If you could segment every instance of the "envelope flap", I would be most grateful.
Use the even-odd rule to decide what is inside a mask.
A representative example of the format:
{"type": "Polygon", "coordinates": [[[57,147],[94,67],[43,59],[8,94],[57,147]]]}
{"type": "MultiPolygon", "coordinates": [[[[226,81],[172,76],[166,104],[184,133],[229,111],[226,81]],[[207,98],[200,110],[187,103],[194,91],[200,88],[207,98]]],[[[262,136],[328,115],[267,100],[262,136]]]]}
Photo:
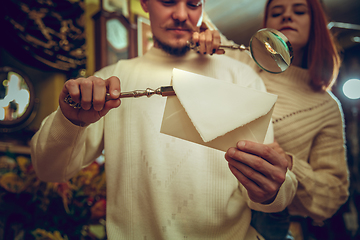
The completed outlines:
{"type": "Polygon", "coordinates": [[[173,68],[173,87],[177,97],[184,108],[196,129],[199,133],[204,142],[208,142],[231,131],[265,115],[271,110],[277,99],[276,95],[260,91],[250,88],[243,87],[239,85],[204,76],[173,68]]]}

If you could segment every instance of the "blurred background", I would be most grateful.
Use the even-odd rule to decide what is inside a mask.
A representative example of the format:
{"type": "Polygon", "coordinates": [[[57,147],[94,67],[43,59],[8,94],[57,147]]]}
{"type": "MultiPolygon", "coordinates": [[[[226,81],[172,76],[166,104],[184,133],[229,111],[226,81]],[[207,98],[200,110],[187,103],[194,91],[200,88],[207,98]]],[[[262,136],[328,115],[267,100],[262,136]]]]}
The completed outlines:
{"type": "MultiPolygon", "coordinates": [[[[38,180],[31,165],[29,142],[44,118],[58,107],[58,95],[65,81],[72,78],[90,76],[97,70],[119,60],[143,55],[152,44],[152,38],[147,14],[142,11],[139,0],[2,0],[0,11],[0,29],[2,33],[0,42],[0,239],[106,239],[105,222],[106,194],[104,160],[102,156],[72,179],[65,183],[45,183],[38,180]]],[[[321,227],[313,227],[310,231],[317,232],[316,239],[359,239],[360,177],[359,179],[360,92],[360,0],[320,0],[329,18],[329,28],[336,38],[342,56],[342,65],[338,79],[332,91],[341,102],[345,116],[349,168],[351,175],[350,198],[336,214],[321,227]]],[[[205,11],[217,28],[229,39],[247,46],[251,37],[262,26],[263,11],[266,0],[206,0],[205,11]]]]}

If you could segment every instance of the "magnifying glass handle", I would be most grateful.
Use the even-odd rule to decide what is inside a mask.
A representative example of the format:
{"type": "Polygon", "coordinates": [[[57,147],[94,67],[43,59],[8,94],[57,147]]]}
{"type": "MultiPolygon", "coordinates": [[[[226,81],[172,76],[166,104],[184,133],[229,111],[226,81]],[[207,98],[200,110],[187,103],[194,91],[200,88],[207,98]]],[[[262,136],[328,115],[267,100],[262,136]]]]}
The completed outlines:
{"type": "Polygon", "coordinates": [[[234,49],[245,50],[249,50],[249,48],[242,44],[243,45],[239,45],[236,44],[232,45],[221,45],[220,44],[219,49],[223,48],[234,49]]]}
{"type": "MultiPolygon", "coordinates": [[[[106,92],[105,101],[114,100],[118,99],[119,98],[135,98],[143,96],[151,97],[153,95],[160,95],[164,97],[167,96],[174,96],[176,95],[174,90],[172,86],[163,86],[154,90],[149,88],[145,90],[136,90],[128,92],[121,92],[118,98],[111,98],[110,94],[106,92]]],[[[65,96],[64,102],[68,104],[72,107],[77,109],[81,109],[81,104],[74,101],[73,100],[69,94],[66,98],[65,96]]]]}
{"type": "MultiPolygon", "coordinates": [[[[245,50],[249,50],[249,47],[244,46],[246,45],[240,44],[242,45],[234,44],[232,45],[221,45],[220,44],[219,49],[227,48],[228,49],[234,49],[245,50]]],[[[197,50],[199,49],[199,46],[195,46],[197,45],[192,41],[191,40],[187,42],[187,44],[190,49],[197,50]]]]}

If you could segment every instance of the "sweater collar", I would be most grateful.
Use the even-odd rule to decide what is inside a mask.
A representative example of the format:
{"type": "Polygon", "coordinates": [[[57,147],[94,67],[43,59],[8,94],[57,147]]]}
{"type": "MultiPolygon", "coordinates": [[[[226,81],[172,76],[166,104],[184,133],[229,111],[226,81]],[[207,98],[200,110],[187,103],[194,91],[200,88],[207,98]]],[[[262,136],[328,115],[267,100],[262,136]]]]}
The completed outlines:
{"type": "Polygon", "coordinates": [[[309,84],[311,79],[310,78],[309,72],[308,69],[306,69],[299,67],[291,65],[285,72],[281,73],[282,76],[292,81],[294,81],[300,84],[302,83],[309,84]]]}
{"type": "Polygon", "coordinates": [[[260,75],[264,80],[266,84],[269,79],[272,82],[286,83],[286,84],[302,86],[307,85],[305,86],[310,86],[310,76],[308,70],[295,66],[291,65],[287,70],[281,73],[277,74],[270,73],[263,70],[261,70],[260,75]]]}
{"type": "Polygon", "coordinates": [[[191,50],[184,55],[182,56],[177,56],[171,55],[159,48],[151,47],[145,54],[144,56],[145,58],[154,59],[160,60],[161,59],[168,61],[187,61],[191,59],[195,58],[199,56],[196,52],[191,50]]]}

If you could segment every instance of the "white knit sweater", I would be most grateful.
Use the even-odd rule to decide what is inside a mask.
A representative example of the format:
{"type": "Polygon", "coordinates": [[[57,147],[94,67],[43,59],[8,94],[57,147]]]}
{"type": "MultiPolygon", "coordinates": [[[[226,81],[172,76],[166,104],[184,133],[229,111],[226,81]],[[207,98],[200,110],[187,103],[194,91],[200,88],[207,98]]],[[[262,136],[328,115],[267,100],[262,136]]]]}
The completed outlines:
{"type": "MultiPolygon", "coordinates": [[[[228,168],[223,152],[212,149],[166,135],[160,133],[160,129],[166,98],[155,96],[149,98],[123,99],[120,107],[112,110],[99,121],[85,128],[73,125],[58,110],[45,119],[42,126],[32,140],[32,160],[37,173],[40,178],[47,181],[65,181],[91,162],[105,149],[105,163],[107,187],[107,233],[109,239],[161,240],[192,239],[257,239],[257,232],[249,226],[251,215],[250,208],[268,212],[283,210],[291,201],[296,189],[296,178],[289,173],[275,201],[268,205],[257,204],[249,200],[246,190],[241,186],[228,168]]],[[[170,84],[172,69],[177,68],[258,89],[264,90],[264,85],[254,71],[246,65],[224,56],[205,56],[191,52],[183,57],[169,56],[160,50],[154,48],[142,57],[129,60],[123,60],[98,72],[97,75],[103,78],[115,75],[121,79],[122,91],[153,88],[170,84]]]]}

